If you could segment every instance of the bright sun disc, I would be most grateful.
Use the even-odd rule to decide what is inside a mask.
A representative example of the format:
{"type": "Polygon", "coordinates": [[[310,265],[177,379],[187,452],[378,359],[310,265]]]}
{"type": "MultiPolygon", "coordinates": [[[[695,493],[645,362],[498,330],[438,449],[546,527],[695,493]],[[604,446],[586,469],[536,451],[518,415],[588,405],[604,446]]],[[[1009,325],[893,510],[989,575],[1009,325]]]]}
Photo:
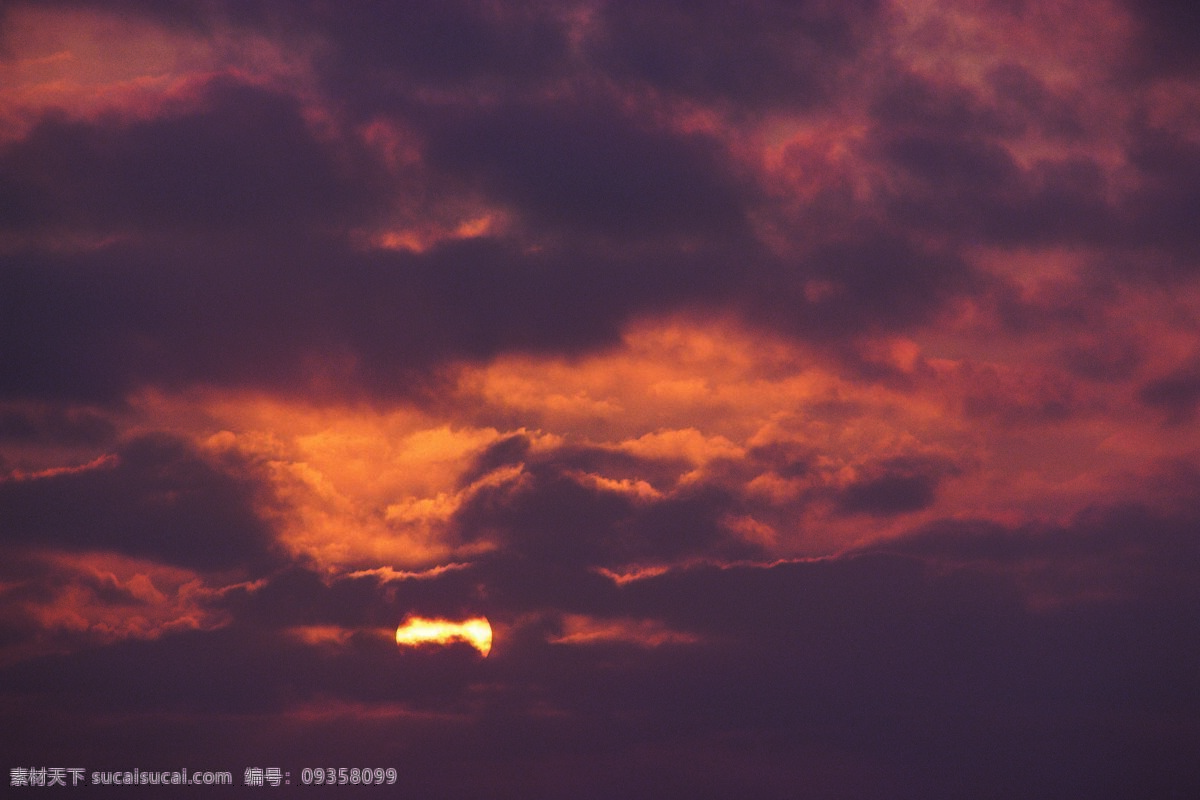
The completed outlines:
{"type": "Polygon", "coordinates": [[[417,646],[425,644],[447,644],[457,641],[463,641],[475,648],[485,657],[489,654],[492,643],[492,631],[489,621],[483,617],[472,618],[461,622],[456,622],[443,619],[430,619],[419,617],[410,617],[396,629],[396,644],[403,646],[417,646]]]}

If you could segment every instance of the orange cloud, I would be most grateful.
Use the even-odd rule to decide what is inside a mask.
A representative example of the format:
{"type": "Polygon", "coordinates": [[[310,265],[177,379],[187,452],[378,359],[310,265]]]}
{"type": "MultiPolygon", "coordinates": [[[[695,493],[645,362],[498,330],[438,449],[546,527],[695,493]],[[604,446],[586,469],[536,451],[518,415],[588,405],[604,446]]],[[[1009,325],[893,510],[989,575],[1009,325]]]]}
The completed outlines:
{"type": "Polygon", "coordinates": [[[658,620],[632,619],[602,619],[583,615],[569,614],[562,618],[562,633],[549,639],[553,644],[578,645],[609,644],[616,643],[633,645],[638,647],[649,648],[675,644],[694,644],[702,640],[694,634],[672,630],[658,620]]]}
{"type": "Polygon", "coordinates": [[[286,634],[296,640],[310,646],[343,646],[353,637],[357,635],[364,635],[379,638],[388,638],[392,637],[392,631],[385,629],[364,629],[348,628],[332,625],[312,625],[308,626],[297,626],[287,629],[286,634]]]}
{"type": "Polygon", "coordinates": [[[459,477],[474,455],[502,435],[495,429],[437,423],[417,410],[376,411],[338,407],[321,409],[259,399],[219,398],[206,412],[218,416],[226,430],[205,438],[206,446],[217,452],[232,450],[264,466],[275,498],[265,511],[276,523],[282,545],[325,568],[348,569],[388,565],[418,569],[470,557],[487,549],[486,542],[464,547],[448,540],[443,526],[463,500],[482,485],[508,479],[512,474],[484,476],[483,484],[459,486],[459,477]]]}
{"type": "Polygon", "coordinates": [[[163,27],[130,15],[85,10],[41,9],[25,4],[5,15],[7,58],[0,67],[0,139],[21,136],[39,113],[51,108],[78,117],[94,118],[101,114],[118,114],[132,119],[153,117],[187,96],[189,83],[219,74],[236,74],[240,79],[265,85],[313,86],[309,61],[315,42],[292,41],[287,44],[244,31],[217,29],[203,32],[163,27]]]}
{"type": "Polygon", "coordinates": [[[228,615],[213,608],[213,602],[226,588],[189,570],[113,553],[76,553],[46,552],[28,556],[35,570],[44,571],[48,577],[42,584],[54,587],[50,593],[30,594],[21,590],[25,584],[19,578],[0,587],[16,623],[34,628],[36,637],[13,649],[0,651],[6,660],[24,658],[38,653],[72,647],[82,641],[107,643],[128,639],[154,639],[171,632],[187,630],[210,630],[227,625],[228,615]]]}
{"type": "MultiPolygon", "coordinates": [[[[1004,350],[978,355],[934,356],[945,344],[918,336],[870,341],[865,352],[904,380],[860,380],[795,344],[704,320],[673,319],[632,325],[620,347],[574,362],[503,355],[485,364],[460,366],[452,400],[435,411],[414,407],[317,406],[234,393],[141,396],[135,401],[147,424],[189,435],[215,456],[234,452],[259,468],[269,481],[270,499],[263,507],[287,550],[324,568],[340,572],[386,567],[401,575],[469,561],[497,546],[484,535],[465,544],[452,531],[455,515],[479,493],[525,481],[525,464],[512,462],[469,475],[470,466],[489,447],[516,433],[529,440],[529,459],[546,458],[580,445],[655,463],[654,474],[637,472],[637,460],[614,472],[601,465],[571,472],[579,484],[655,503],[688,485],[714,483],[752,504],[722,523],[734,535],[761,544],[780,557],[822,555],[946,517],[1065,518],[1101,496],[1138,496],[1144,487],[1122,478],[1200,448],[1196,432],[1180,429],[1165,437],[1160,422],[1139,410],[1125,383],[1085,384],[1065,371],[1052,344],[1033,344],[1022,361],[1004,350]],[[868,520],[839,512],[838,492],[861,491],[890,463],[955,465],[928,477],[929,502],[868,520]]],[[[1172,330],[1167,322],[1147,320],[1132,330],[1142,337],[1172,330]]],[[[1184,353],[1187,336],[1178,332],[1164,339],[1184,353]]]]}

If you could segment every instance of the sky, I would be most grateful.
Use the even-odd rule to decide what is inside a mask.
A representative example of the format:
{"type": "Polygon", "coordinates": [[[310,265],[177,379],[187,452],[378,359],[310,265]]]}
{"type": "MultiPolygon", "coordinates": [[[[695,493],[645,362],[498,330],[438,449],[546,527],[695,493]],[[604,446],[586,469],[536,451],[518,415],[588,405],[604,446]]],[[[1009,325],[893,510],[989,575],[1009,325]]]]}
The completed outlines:
{"type": "Polygon", "coordinates": [[[1180,0],[829,0],[329,3],[323,0],[11,0],[0,7],[0,749],[7,769],[206,770],[285,769],[293,787],[245,789],[288,797],[306,767],[394,767],[403,796],[419,798],[1182,798],[1200,795],[1200,44],[1200,6],[1180,0]],[[413,643],[395,629],[412,618],[450,623],[444,643],[413,643]]]}

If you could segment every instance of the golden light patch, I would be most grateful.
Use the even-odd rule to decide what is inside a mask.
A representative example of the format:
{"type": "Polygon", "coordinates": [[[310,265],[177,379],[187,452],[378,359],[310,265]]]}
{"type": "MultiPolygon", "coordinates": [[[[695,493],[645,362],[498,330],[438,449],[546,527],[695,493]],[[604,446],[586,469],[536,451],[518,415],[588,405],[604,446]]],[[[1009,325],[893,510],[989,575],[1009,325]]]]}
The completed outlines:
{"type": "Polygon", "coordinates": [[[396,629],[396,641],[399,646],[445,645],[455,642],[464,642],[475,648],[485,657],[489,654],[492,644],[492,629],[488,620],[483,617],[472,618],[459,622],[451,621],[439,618],[431,619],[419,617],[410,617],[396,629]]]}

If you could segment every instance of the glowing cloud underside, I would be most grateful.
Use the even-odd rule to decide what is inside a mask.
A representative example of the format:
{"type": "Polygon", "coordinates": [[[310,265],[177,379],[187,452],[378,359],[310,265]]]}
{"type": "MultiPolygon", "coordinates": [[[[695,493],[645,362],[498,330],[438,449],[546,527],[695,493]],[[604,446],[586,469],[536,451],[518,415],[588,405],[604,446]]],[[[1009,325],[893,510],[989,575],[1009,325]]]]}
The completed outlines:
{"type": "Polygon", "coordinates": [[[396,643],[401,646],[418,646],[428,644],[447,644],[457,641],[466,642],[486,657],[490,651],[492,643],[492,631],[489,621],[482,617],[473,618],[460,622],[455,622],[442,619],[429,619],[418,617],[411,617],[398,627],[396,634],[396,643]]]}

